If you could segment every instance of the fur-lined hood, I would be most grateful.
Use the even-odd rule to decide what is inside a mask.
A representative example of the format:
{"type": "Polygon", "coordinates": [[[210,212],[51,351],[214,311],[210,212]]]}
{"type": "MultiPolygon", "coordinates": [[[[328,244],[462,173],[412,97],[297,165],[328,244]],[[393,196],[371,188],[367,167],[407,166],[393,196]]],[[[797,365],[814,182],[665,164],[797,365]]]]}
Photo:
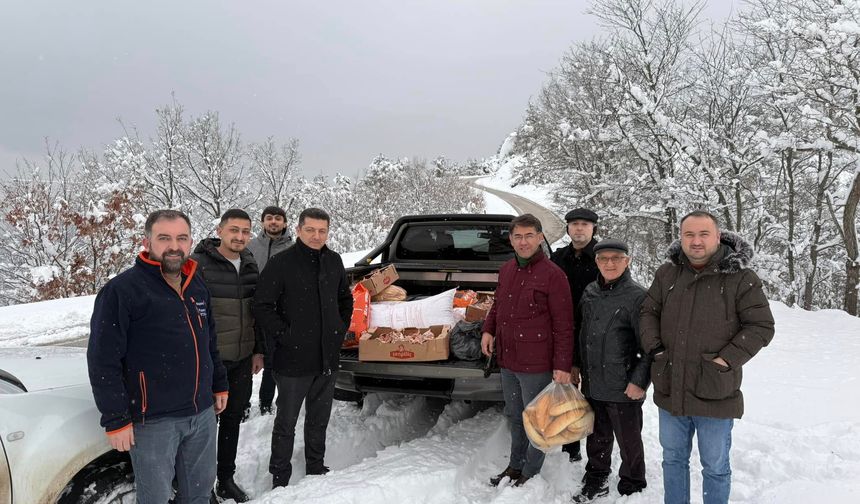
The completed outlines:
{"type": "MultiPolygon", "coordinates": [[[[722,231],[720,240],[721,244],[725,246],[722,257],[717,265],[720,273],[730,274],[738,272],[749,267],[754,255],[753,246],[737,233],[730,231],[722,231]]],[[[667,248],[667,255],[669,260],[674,264],[678,265],[682,264],[681,257],[683,253],[682,250],[680,240],[676,240],[667,248]]]]}

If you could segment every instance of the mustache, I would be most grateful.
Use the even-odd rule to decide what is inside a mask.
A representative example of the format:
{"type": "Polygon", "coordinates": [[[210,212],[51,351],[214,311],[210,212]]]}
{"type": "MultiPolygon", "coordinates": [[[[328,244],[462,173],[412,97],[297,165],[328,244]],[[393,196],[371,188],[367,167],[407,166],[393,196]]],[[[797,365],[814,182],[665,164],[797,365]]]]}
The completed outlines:
{"type": "Polygon", "coordinates": [[[162,257],[173,256],[185,257],[185,253],[183,251],[179,250],[166,250],[162,255],[162,257]]]}

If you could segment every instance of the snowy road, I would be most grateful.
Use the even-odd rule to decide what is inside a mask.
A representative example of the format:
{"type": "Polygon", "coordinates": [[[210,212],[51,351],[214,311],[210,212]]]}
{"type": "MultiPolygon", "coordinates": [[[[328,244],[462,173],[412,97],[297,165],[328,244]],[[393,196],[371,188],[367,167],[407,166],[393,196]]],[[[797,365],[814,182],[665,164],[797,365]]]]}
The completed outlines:
{"type": "Polygon", "coordinates": [[[481,178],[476,179],[469,179],[468,184],[472,187],[498,197],[511,206],[518,215],[528,213],[535,215],[541,222],[544,228],[544,233],[549,243],[553,244],[564,236],[566,232],[565,222],[561,219],[551,210],[528,198],[515,194],[511,192],[487,187],[481,184],[481,178]]]}

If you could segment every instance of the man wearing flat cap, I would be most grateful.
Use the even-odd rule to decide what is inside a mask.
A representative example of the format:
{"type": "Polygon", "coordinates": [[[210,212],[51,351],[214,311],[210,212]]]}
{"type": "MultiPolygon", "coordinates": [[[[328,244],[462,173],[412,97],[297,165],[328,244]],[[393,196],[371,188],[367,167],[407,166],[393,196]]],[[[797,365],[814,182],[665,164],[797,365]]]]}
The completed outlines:
{"type": "Polygon", "coordinates": [[[594,432],[586,439],[587,464],[581,492],[574,497],[574,502],[589,502],[609,492],[608,484],[614,440],[618,439],[621,461],[617,490],[622,495],[628,495],[642,491],[646,486],[644,453],[641,435],[642,425],[642,407],[650,378],[650,357],[641,348],[639,325],[640,307],[646,295],[646,289],[631,278],[629,267],[631,261],[627,244],[621,240],[605,239],[593,246],[599,273],[597,280],[587,286],[580,302],[582,317],[580,336],[574,353],[580,356],[582,391],[595,411],[594,432]]]}
{"type": "MultiPolygon", "coordinates": [[[[564,215],[567,223],[567,232],[571,240],[570,244],[552,253],[551,260],[565,272],[570,286],[573,301],[574,319],[574,342],[578,337],[581,320],[578,308],[580,300],[587,285],[597,279],[598,272],[594,259],[593,248],[597,242],[594,238],[598,217],[597,213],[585,208],[577,208],[564,215]]],[[[571,461],[581,460],[580,449],[580,441],[563,445],[563,451],[568,453],[571,461]]],[[[574,366],[572,377],[575,384],[579,382],[579,366],[578,357],[574,356],[574,366]]]]}

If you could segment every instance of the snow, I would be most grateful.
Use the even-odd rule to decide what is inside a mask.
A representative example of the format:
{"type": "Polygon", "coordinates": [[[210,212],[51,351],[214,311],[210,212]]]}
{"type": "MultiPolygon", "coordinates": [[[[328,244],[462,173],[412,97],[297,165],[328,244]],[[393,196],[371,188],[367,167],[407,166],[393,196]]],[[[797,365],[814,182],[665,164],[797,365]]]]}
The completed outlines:
{"type": "MultiPolygon", "coordinates": [[[[294,473],[290,486],[272,491],[268,472],[273,416],[260,416],[256,402],[261,375],[255,375],[250,418],[241,427],[236,480],[259,503],[289,502],[358,504],[417,503],[567,503],[579,489],[586,462],[570,463],[562,452],[548,453],[541,474],[520,488],[488,486],[488,478],[506,467],[510,438],[501,405],[457,402],[411,396],[369,393],[361,407],[351,403],[335,401],[328,429],[326,463],[333,471],[325,476],[305,476],[301,413],[293,456],[294,473]]],[[[732,458],[733,482],[731,502],[755,504],[860,503],[860,402],[856,401],[859,379],[855,370],[860,354],[860,319],[835,310],[808,312],[771,301],[777,328],[774,341],[744,367],[745,417],[734,424],[732,458]]],[[[95,295],[0,308],[0,346],[43,345],[85,339],[95,295]]],[[[643,435],[649,486],[642,494],[620,498],[615,491],[619,462],[617,447],[613,457],[612,493],[597,503],[648,504],[662,502],[661,458],[656,407],[650,399],[645,403],[643,435]]],[[[496,175],[478,180],[483,186],[514,192],[551,208],[550,189],[510,183],[512,169],[524,160],[513,155],[504,161],[496,175]]],[[[701,468],[695,446],[691,464],[692,501],[700,501],[702,485],[701,468]]],[[[514,213],[512,207],[496,196],[484,193],[487,213],[514,213]]],[[[341,254],[346,267],[356,263],[370,250],[341,254]]]]}
{"type": "MultiPolygon", "coordinates": [[[[88,336],[90,320],[92,314],[95,295],[0,307],[0,346],[24,346],[47,345],[80,340],[88,336]]],[[[351,267],[371,251],[368,250],[340,254],[345,267],[351,267]]]]}
{"type": "MultiPolygon", "coordinates": [[[[267,470],[272,417],[255,417],[242,425],[237,480],[253,492],[256,502],[361,503],[514,503],[529,502],[566,503],[578,489],[585,462],[571,463],[559,451],[548,455],[540,476],[521,488],[492,488],[484,482],[506,466],[509,442],[507,427],[500,407],[453,402],[442,407],[439,401],[416,397],[370,394],[361,409],[349,403],[336,402],[328,432],[327,462],[333,472],[326,476],[303,477],[303,445],[299,433],[294,452],[294,481],[289,487],[269,492],[267,470]]],[[[855,396],[855,363],[860,354],[860,320],[839,311],[804,312],[773,301],[771,305],[778,323],[774,341],[745,367],[746,417],[736,422],[733,437],[733,503],[798,504],[812,502],[834,504],[859,502],[860,492],[860,404],[846,399],[855,396]]],[[[663,502],[656,406],[649,400],[646,404],[643,430],[649,485],[643,494],[622,498],[614,492],[600,502],[639,504],[663,502]]],[[[693,503],[701,499],[701,467],[694,447],[691,482],[693,503]]],[[[617,473],[619,461],[616,449],[613,467],[617,473]]]]}
{"type": "Polygon", "coordinates": [[[89,333],[89,323],[92,313],[95,296],[86,296],[82,297],[62,299],[10,306],[0,307],[0,346],[20,346],[45,345],[71,341],[87,337],[89,333]]]}
{"type": "MultiPolygon", "coordinates": [[[[567,503],[579,487],[585,462],[570,463],[561,452],[549,453],[540,475],[521,488],[488,486],[485,481],[506,466],[509,442],[507,425],[499,405],[442,401],[418,397],[377,394],[368,394],[362,407],[336,400],[328,430],[326,463],[333,471],[325,476],[305,476],[302,433],[303,414],[299,421],[293,461],[295,473],[289,487],[272,491],[268,466],[273,416],[259,416],[256,401],[260,375],[254,377],[251,417],[242,424],[236,478],[258,503],[288,502],[357,504],[418,503],[567,503]]],[[[771,302],[778,329],[774,341],[745,366],[743,388],[746,400],[746,416],[735,424],[732,455],[733,473],[732,503],[767,504],[860,503],[860,403],[857,399],[856,363],[860,357],[860,320],[840,311],[826,310],[810,312],[771,302]]],[[[94,296],[0,308],[0,339],[3,345],[38,344],[85,336],[94,296]]],[[[647,504],[663,502],[656,406],[646,401],[643,433],[649,485],[643,494],[622,498],[614,492],[617,476],[612,478],[613,492],[599,503],[647,504]]],[[[700,499],[702,479],[695,449],[691,465],[693,503],[700,499]]],[[[617,473],[619,461],[616,450],[613,467],[617,473]]]]}
{"type": "Polygon", "coordinates": [[[490,214],[510,214],[517,215],[516,210],[510,205],[499,197],[482,190],[484,196],[485,204],[485,213],[490,214]]]}
{"type": "Polygon", "coordinates": [[[513,174],[513,170],[518,167],[523,165],[525,161],[523,157],[518,155],[513,155],[503,160],[499,168],[492,176],[477,179],[475,184],[485,187],[515,194],[531,200],[547,208],[555,208],[551,196],[557,191],[552,186],[542,185],[544,186],[523,184],[512,185],[513,174]]]}

